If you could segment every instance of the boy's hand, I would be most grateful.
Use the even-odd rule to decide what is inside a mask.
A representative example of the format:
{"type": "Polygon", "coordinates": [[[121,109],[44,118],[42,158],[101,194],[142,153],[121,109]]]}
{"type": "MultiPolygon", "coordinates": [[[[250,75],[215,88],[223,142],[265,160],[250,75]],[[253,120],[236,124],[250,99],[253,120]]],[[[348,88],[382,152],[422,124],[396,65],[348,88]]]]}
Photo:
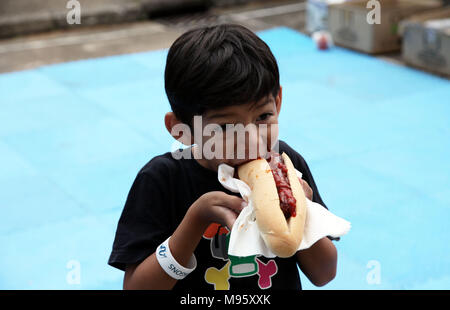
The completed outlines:
{"type": "Polygon", "coordinates": [[[213,191],[204,194],[195,201],[193,205],[196,216],[200,222],[206,226],[212,223],[219,223],[227,227],[230,231],[237,217],[241,211],[247,204],[242,198],[219,191],[213,191]]]}
{"type": "MultiPolygon", "coordinates": [[[[237,217],[241,211],[247,204],[243,199],[237,196],[227,194],[221,191],[213,191],[204,194],[194,202],[193,206],[195,206],[194,210],[201,223],[207,226],[212,223],[219,223],[231,229],[237,217]]],[[[301,184],[307,198],[312,201],[313,195],[313,191],[307,182],[299,178],[301,184]]]]}
{"type": "MultiPolygon", "coordinates": [[[[220,191],[215,191],[204,194],[192,204],[187,213],[170,238],[169,243],[169,247],[172,255],[177,262],[183,266],[187,266],[207,227],[214,222],[227,226],[230,230],[238,214],[243,208],[242,202],[245,202],[242,198],[230,195],[220,191]]],[[[172,289],[178,280],[169,276],[160,266],[155,253],[153,253],[140,263],[132,264],[127,266],[124,282],[124,288],[129,289],[172,289]]]]}
{"type": "Polygon", "coordinates": [[[299,180],[303,188],[305,195],[308,199],[312,201],[313,193],[313,191],[307,182],[300,178],[299,179],[299,180]]]}

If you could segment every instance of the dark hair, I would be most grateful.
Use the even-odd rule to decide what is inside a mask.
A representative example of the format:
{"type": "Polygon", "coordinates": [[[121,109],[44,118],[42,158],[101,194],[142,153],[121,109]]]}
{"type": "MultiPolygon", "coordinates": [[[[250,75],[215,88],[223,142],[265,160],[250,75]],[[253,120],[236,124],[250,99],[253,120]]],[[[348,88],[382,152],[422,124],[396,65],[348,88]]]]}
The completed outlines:
{"type": "Polygon", "coordinates": [[[181,35],[171,46],[168,53],[165,70],[165,89],[173,112],[180,121],[190,126],[194,115],[201,115],[207,110],[233,105],[255,102],[271,94],[276,97],[279,90],[279,72],[276,60],[266,43],[250,30],[240,25],[228,24],[223,24],[190,30],[181,35]]]}

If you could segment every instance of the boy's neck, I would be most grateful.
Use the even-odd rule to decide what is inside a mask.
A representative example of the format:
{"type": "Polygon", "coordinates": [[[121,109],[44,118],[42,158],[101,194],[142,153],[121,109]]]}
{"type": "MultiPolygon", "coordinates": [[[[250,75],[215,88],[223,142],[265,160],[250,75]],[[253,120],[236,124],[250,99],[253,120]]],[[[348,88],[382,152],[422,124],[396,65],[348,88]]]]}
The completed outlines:
{"type": "Polygon", "coordinates": [[[209,161],[203,158],[197,159],[195,157],[195,155],[194,155],[197,150],[197,145],[194,145],[191,149],[191,154],[193,159],[195,160],[203,167],[214,172],[218,172],[218,168],[213,165],[211,165],[211,161],[209,161]]]}

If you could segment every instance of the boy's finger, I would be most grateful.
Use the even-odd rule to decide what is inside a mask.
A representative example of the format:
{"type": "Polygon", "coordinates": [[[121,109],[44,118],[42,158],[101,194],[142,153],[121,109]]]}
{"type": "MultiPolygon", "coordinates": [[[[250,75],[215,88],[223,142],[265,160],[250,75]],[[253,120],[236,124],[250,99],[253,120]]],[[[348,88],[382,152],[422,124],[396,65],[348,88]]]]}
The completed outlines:
{"type": "Polygon", "coordinates": [[[237,217],[237,215],[235,213],[231,212],[230,213],[226,215],[224,219],[225,223],[225,226],[231,231],[235,221],[237,217]]]}
{"type": "Polygon", "coordinates": [[[238,215],[238,214],[232,210],[225,208],[223,206],[219,208],[216,210],[219,220],[220,218],[219,222],[220,224],[225,226],[231,231],[233,225],[238,215]]]}
{"type": "Polygon", "coordinates": [[[232,196],[227,202],[228,202],[227,207],[238,213],[240,213],[240,211],[248,204],[241,198],[236,196],[232,196]]]}
{"type": "Polygon", "coordinates": [[[246,202],[240,197],[232,195],[224,194],[222,201],[222,205],[238,213],[246,206],[246,202]]]}

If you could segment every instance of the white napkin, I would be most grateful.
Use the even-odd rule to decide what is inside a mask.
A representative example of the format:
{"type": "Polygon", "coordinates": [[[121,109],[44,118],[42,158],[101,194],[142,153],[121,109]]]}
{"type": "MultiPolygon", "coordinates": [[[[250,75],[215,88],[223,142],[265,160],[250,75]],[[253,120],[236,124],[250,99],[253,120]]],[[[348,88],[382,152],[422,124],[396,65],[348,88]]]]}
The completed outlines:
{"type": "MultiPolygon", "coordinates": [[[[246,256],[261,255],[267,257],[275,257],[276,255],[272,253],[266,245],[261,236],[254,217],[252,201],[249,199],[251,191],[248,185],[239,179],[233,178],[234,174],[234,168],[225,164],[221,164],[218,168],[218,178],[220,183],[227,189],[235,193],[239,192],[244,200],[248,202],[248,206],[243,209],[233,225],[231,232],[228,249],[228,254],[235,256],[246,256]]],[[[326,236],[337,237],[344,235],[350,230],[351,223],[335,215],[319,204],[306,199],[307,203],[306,217],[303,238],[298,250],[306,249],[310,247],[318,240],[326,236]]],[[[302,174],[297,170],[297,177],[301,178],[302,174]]]]}

